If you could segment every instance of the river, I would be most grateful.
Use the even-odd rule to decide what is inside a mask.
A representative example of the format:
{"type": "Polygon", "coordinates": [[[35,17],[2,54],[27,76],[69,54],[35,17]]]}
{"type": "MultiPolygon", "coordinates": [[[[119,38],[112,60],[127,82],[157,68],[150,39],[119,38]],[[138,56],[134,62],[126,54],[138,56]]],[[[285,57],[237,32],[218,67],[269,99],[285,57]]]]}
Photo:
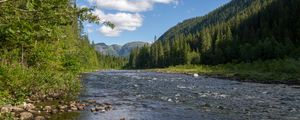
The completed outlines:
{"type": "Polygon", "coordinates": [[[273,84],[246,83],[242,82],[212,78],[202,76],[198,77],[194,77],[190,75],[180,74],[171,74],[141,71],[117,70],[115,71],[102,71],[84,74],[82,80],[85,87],[80,96],[80,100],[84,100],[93,99],[100,103],[106,102],[113,104],[113,110],[101,113],[93,113],[88,110],[82,112],[74,119],[81,120],[119,120],[124,117],[127,120],[258,120],[262,119],[267,120],[300,120],[300,86],[293,86],[273,84]]]}

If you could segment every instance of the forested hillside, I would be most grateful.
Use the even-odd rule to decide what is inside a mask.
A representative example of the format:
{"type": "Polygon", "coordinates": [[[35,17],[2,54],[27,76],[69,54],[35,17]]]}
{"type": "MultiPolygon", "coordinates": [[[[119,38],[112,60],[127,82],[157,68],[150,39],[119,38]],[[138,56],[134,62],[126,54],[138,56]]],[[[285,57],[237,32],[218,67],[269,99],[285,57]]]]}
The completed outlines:
{"type": "Polygon", "coordinates": [[[298,59],[300,55],[300,15],[300,0],[232,0],[231,2],[221,7],[205,16],[191,19],[183,22],[172,28],[159,38],[155,43],[150,46],[145,46],[132,52],[130,58],[129,65],[132,68],[142,68],[165,67],[173,65],[196,64],[215,65],[229,63],[250,63],[256,61],[262,61],[274,59],[283,59],[287,58],[298,59]]]}
{"type": "Polygon", "coordinates": [[[95,69],[100,67],[98,55],[94,49],[90,44],[87,36],[83,34],[83,29],[82,22],[87,20],[91,22],[97,22],[98,18],[89,13],[89,9],[85,8],[80,9],[76,7],[75,1],[71,0],[9,0],[5,1],[0,1],[0,86],[0,105],[10,103],[14,103],[22,101],[29,96],[34,97],[45,97],[53,95],[65,96],[66,94],[76,92],[80,87],[80,83],[76,76],[82,71],[95,69]]]}

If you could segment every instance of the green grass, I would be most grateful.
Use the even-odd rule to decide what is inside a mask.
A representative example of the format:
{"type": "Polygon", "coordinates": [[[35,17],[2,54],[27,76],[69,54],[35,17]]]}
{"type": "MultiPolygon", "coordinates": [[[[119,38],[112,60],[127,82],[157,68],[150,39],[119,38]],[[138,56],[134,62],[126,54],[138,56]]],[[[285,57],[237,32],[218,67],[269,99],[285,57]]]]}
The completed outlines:
{"type": "Polygon", "coordinates": [[[251,63],[228,64],[216,65],[217,66],[200,65],[187,65],[173,66],[168,68],[160,69],[155,69],[155,71],[164,72],[187,73],[198,73],[202,75],[204,75],[216,77],[221,77],[235,79],[243,81],[257,82],[268,83],[273,83],[296,84],[300,84],[300,60],[292,59],[283,59],[281,60],[258,61],[251,63]]]}

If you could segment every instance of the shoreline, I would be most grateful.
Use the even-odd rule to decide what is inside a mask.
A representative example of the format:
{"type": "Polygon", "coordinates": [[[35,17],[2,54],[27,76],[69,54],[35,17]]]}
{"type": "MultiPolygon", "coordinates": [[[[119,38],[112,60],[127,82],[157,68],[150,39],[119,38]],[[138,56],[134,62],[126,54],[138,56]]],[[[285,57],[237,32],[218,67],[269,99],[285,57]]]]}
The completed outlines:
{"type": "Polygon", "coordinates": [[[254,83],[269,84],[277,84],[294,85],[300,85],[300,81],[298,80],[277,80],[257,79],[253,79],[250,77],[248,77],[248,78],[242,75],[238,73],[206,73],[194,71],[184,71],[188,69],[183,70],[177,69],[175,67],[175,70],[171,70],[168,68],[163,68],[161,69],[149,69],[148,71],[163,73],[180,74],[184,74],[189,75],[198,74],[201,76],[207,77],[220,79],[224,80],[228,80],[242,82],[254,83]]]}

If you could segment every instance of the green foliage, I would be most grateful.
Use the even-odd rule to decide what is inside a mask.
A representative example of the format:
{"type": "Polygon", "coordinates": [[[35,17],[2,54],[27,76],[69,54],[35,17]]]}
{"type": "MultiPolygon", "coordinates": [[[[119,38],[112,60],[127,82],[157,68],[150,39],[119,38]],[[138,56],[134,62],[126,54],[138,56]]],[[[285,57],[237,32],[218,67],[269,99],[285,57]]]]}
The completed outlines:
{"type": "Polygon", "coordinates": [[[128,59],[126,58],[113,56],[107,55],[103,55],[99,53],[97,53],[99,64],[98,68],[99,67],[101,69],[123,69],[126,65],[128,63],[128,59]]]}
{"type": "MultiPolygon", "coordinates": [[[[30,96],[39,94],[46,95],[53,93],[56,93],[66,95],[71,95],[80,89],[80,82],[77,77],[78,74],[83,71],[99,68],[99,62],[98,55],[92,46],[91,46],[87,37],[84,33],[82,27],[82,21],[96,22],[100,19],[89,13],[93,9],[81,8],[83,9],[77,8],[74,0],[48,0],[44,1],[38,0],[9,0],[0,3],[0,87],[0,105],[11,103],[18,103],[30,96]]],[[[109,25],[113,27],[112,23],[105,23],[109,25]]]]}
{"type": "Polygon", "coordinates": [[[265,61],[274,59],[295,58],[299,58],[300,42],[299,27],[300,16],[297,14],[300,9],[300,2],[296,0],[233,0],[227,4],[204,16],[190,19],[179,24],[169,30],[158,39],[155,43],[150,46],[150,57],[146,58],[140,58],[137,56],[144,56],[149,53],[144,53],[133,51],[129,65],[132,68],[144,68],[165,67],[177,65],[193,64],[210,65],[214,65],[232,63],[251,63],[257,61],[265,61]],[[150,61],[150,65],[144,66],[145,62],[144,60],[150,61]],[[142,65],[137,65],[138,62],[144,64],[142,65]],[[135,62],[135,65],[130,64],[135,62]]]}

